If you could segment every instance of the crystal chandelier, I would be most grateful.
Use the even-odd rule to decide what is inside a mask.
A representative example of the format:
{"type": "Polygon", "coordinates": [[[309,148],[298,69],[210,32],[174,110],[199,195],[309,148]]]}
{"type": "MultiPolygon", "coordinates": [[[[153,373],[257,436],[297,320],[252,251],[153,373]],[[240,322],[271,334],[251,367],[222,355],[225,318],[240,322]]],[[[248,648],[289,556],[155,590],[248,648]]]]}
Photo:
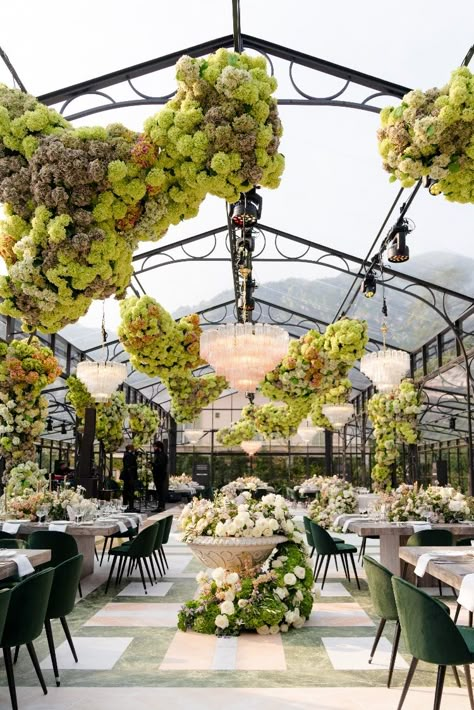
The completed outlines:
{"type": "Polygon", "coordinates": [[[190,444],[194,445],[201,439],[204,434],[204,430],[194,429],[190,429],[188,430],[184,430],[184,435],[187,440],[190,444]]]}
{"type": "Polygon", "coordinates": [[[127,375],[126,365],[122,363],[111,362],[83,361],[77,364],[77,377],[83,383],[94,400],[99,403],[107,402],[110,398],[112,394],[123,382],[127,375]]]}
{"type": "Polygon", "coordinates": [[[383,350],[366,354],[361,359],[360,370],[364,374],[371,380],[380,392],[388,392],[396,388],[408,371],[410,366],[410,358],[407,352],[391,349],[387,350],[385,344],[385,337],[388,329],[385,323],[381,327],[383,338],[383,350]]]}
{"type": "Polygon", "coordinates": [[[232,388],[245,392],[254,392],[266,373],[272,370],[287,353],[289,338],[287,331],[280,327],[267,324],[238,323],[221,325],[216,329],[207,330],[201,335],[200,346],[201,357],[211,364],[217,374],[223,375],[227,380],[232,388]]]}
{"type": "Polygon", "coordinates": [[[322,412],[335,428],[341,428],[350,420],[354,413],[354,406],[350,403],[338,404],[326,404],[322,406],[322,412]]]}
{"type": "Polygon", "coordinates": [[[300,425],[298,429],[298,435],[307,445],[311,442],[316,434],[324,430],[322,427],[309,425],[307,422],[300,425]]]}
{"type": "Polygon", "coordinates": [[[262,442],[257,440],[243,440],[240,445],[243,450],[250,456],[253,456],[256,452],[260,450],[262,446],[262,442]]]}

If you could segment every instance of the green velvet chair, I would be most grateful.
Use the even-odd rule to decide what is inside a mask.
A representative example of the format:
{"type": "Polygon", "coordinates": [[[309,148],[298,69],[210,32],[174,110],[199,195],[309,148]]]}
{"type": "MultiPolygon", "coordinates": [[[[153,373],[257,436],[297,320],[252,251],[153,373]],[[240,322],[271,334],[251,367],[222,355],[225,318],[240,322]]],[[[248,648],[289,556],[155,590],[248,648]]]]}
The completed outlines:
{"type": "MultiPolygon", "coordinates": [[[[310,558],[313,556],[315,548],[312,531],[311,524],[311,520],[308,516],[304,516],[303,519],[304,527],[308,546],[311,548],[310,558]]],[[[344,543],[344,539],[337,537],[331,536],[334,542],[339,543],[344,543]]],[[[336,563],[336,569],[337,567],[337,561],[336,563]]]]}
{"type": "MultiPolygon", "coordinates": [[[[55,567],[65,561],[78,555],[78,548],[76,539],[71,535],[67,533],[58,531],[40,530],[30,534],[28,538],[28,547],[31,549],[49,549],[51,552],[51,560],[45,566],[55,567]]],[[[79,582],[77,588],[80,596],[82,599],[82,590],[79,582]]]]}
{"type": "Polygon", "coordinates": [[[363,559],[371,600],[375,613],[380,617],[380,621],[368,663],[371,663],[386,623],[386,621],[395,621],[395,634],[392,649],[387,682],[387,687],[390,687],[397,652],[400,638],[400,626],[396,604],[392,586],[392,578],[393,574],[386,568],[371,557],[366,555],[363,559]]]}
{"type": "MultiPolygon", "coordinates": [[[[156,530],[156,535],[153,552],[149,559],[151,570],[156,583],[158,581],[155,569],[154,562],[156,562],[160,576],[162,578],[165,574],[164,562],[157,556],[157,551],[159,555],[165,531],[166,523],[166,519],[161,519],[153,524],[153,526],[156,530]]],[[[129,577],[136,564],[136,559],[130,559],[129,563],[128,575],[129,577]]],[[[118,583],[120,583],[124,573],[125,564],[121,569],[121,573],[118,579],[118,583]]],[[[123,547],[130,546],[132,541],[128,541],[123,544],[123,547]]]]}
{"type": "Polygon", "coordinates": [[[103,547],[100,559],[100,566],[102,566],[103,561],[107,546],[109,542],[108,559],[110,559],[110,552],[113,546],[115,540],[121,539],[122,540],[126,538],[130,541],[138,534],[138,524],[136,527],[128,528],[127,532],[118,532],[104,537],[103,547]]]}
{"type": "MultiPolygon", "coordinates": [[[[423,547],[434,546],[451,546],[455,545],[455,539],[453,534],[449,530],[437,529],[426,529],[413,534],[408,539],[406,545],[409,546],[419,546],[423,547]]],[[[404,561],[402,572],[402,577],[405,579],[408,563],[404,561]]],[[[438,580],[438,585],[440,596],[442,596],[442,584],[440,580],[438,580]]]]}
{"type": "Polygon", "coordinates": [[[412,659],[397,710],[401,710],[419,660],[438,666],[437,679],[433,710],[440,710],[446,667],[462,665],[464,669],[471,710],[474,710],[474,700],[470,669],[470,664],[474,662],[474,628],[457,626],[450,617],[446,605],[399,577],[393,576],[392,582],[402,633],[406,648],[412,659]]]}
{"type": "Polygon", "coordinates": [[[41,634],[45,620],[54,573],[54,569],[48,568],[30,576],[11,588],[11,596],[1,642],[12,706],[13,710],[18,710],[11,648],[26,645],[39,681],[46,696],[47,690],[33,643],[41,634]]]}
{"type": "Polygon", "coordinates": [[[27,547],[26,541],[21,539],[15,538],[0,538],[0,549],[23,549],[27,547]]]}
{"type": "Polygon", "coordinates": [[[143,569],[144,565],[151,585],[153,583],[148,562],[153,554],[158,525],[154,524],[143,529],[132,541],[113,548],[110,553],[113,560],[106,586],[105,593],[107,594],[117,560],[119,560],[116,579],[116,585],[122,578],[126,563],[132,564],[136,563],[139,569],[141,578],[145,593],[147,594],[145,579],[143,569]]]}
{"type": "Polygon", "coordinates": [[[313,540],[317,555],[314,572],[314,581],[317,582],[320,573],[325,559],[326,563],[322,580],[321,591],[324,587],[330,561],[332,557],[336,560],[337,556],[341,558],[345,574],[348,581],[351,581],[350,576],[348,558],[350,558],[358,588],[360,589],[360,584],[355,565],[354,557],[354,553],[357,553],[357,548],[352,545],[344,543],[337,543],[326,530],[311,520],[311,527],[313,540]]]}
{"type": "Polygon", "coordinates": [[[78,660],[66,618],[74,610],[77,590],[82,568],[83,555],[80,554],[61,563],[54,568],[54,575],[45,618],[45,629],[55,677],[56,685],[60,687],[60,681],[51,622],[52,619],[59,619],[63,629],[74,659],[77,664],[78,660]]]}

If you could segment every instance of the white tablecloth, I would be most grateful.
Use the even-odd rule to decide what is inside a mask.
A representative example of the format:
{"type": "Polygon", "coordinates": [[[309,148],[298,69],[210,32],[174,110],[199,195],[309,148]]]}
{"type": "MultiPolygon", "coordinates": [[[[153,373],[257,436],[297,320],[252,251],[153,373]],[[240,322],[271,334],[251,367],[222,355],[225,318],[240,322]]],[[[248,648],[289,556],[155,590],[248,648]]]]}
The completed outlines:
{"type": "Polygon", "coordinates": [[[463,579],[461,586],[459,595],[457,601],[460,605],[469,611],[474,613],[474,574],[467,574],[463,579]]]}
{"type": "Polygon", "coordinates": [[[418,577],[423,577],[426,572],[427,567],[430,561],[438,559],[448,558],[455,557],[466,557],[466,551],[456,551],[446,551],[438,552],[434,551],[425,553],[420,556],[417,562],[414,572],[418,577]]]}

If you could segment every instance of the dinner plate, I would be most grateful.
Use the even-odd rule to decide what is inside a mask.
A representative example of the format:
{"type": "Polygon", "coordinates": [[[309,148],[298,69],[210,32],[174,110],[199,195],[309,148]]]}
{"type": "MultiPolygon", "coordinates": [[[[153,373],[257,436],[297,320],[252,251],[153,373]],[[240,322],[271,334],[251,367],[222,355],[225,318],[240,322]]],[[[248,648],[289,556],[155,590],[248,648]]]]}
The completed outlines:
{"type": "Polygon", "coordinates": [[[49,521],[53,524],[58,524],[62,525],[69,524],[67,525],[71,524],[71,521],[67,520],[57,520],[53,521],[49,521]]]}

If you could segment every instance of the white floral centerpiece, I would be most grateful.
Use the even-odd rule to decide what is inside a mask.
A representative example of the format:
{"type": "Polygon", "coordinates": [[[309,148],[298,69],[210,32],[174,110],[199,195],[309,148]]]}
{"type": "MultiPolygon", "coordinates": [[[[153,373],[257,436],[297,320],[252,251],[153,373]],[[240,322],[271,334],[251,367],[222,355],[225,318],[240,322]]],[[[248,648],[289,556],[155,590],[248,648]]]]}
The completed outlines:
{"type": "Polygon", "coordinates": [[[353,513],[357,507],[357,495],[353,486],[349,483],[334,476],[329,478],[320,484],[320,497],[313,502],[310,507],[308,513],[309,517],[316,523],[324,528],[336,531],[341,529],[334,524],[336,520],[340,515],[353,513]]]}
{"type": "Polygon", "coordinates": [[[221,488],[221,493],[227,496],[235,497],[241,491],[249,491],[254,492],[258,489],[264,489],[268,488],[268,484],[256,476],[243,476],[245,477],[240,477],[230,482],[221,488]]]}
{"type": "Polygon", "coordinates": [[[180,475],[170,476],[169,481],[169,488],[173,489],[174,488],[180,488],[192,486],[193,482],[192,477],[184,473],[180,475]]]}
{"type": "Polygon", "coordinates": [[[385,497],[384,500],[390,521],[401,522],[412,520],[428,520],[434,523],[441,523],[458,522],[472,518],[474,511],[474,498],[466,496],[461,492],[450,486],[443,487],[439,486],[429,486],[425,489],[417,484],[412,485],[402,484],[393,492],[385,497]]]}

